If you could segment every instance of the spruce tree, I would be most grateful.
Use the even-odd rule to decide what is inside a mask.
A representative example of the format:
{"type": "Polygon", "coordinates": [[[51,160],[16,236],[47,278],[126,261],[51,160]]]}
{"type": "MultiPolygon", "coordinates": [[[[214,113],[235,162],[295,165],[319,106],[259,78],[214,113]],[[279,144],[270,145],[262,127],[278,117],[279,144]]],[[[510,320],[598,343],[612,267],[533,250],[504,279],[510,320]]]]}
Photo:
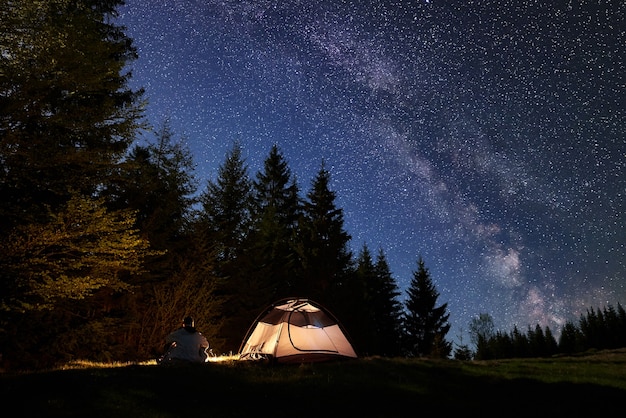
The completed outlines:
{"type": "Polygon", "coordinates": [[[407,298],[405,302],[405,313],[403,323],[403,346],[407,355],[418,357],[438,357],[445,358],[449,356],[451,351],[451,344],[444,339],[450,328],[448,321],[447,303],[436,306],[439,295],[421,256],[419,256],[417,264],[417,270],[413,272],[413,277],[407,290],[407,298]]]}
{"type": "Polygon", "coordinates": [[[356,258],[354,272],[347,275],[342,288],[346,290],[345,297],[337,311],[341,314],[342,321],[347,329],[359,353],[365,355],[395,356],[400,354],[400,348],[402,305],[398,300],[400,293],[391,273],[383,250],[380,248],[375,260],[368,246],[364,243],[356,258]]]}
{"type": "Polygon", "coordinates": [[[204,234],[204,238],[214,246],[218,264],[218,274],[225,277],[236,276],[235,265],[244,249],[244,245],[251,230],[253,205],[252,182],[249,177],[247,164],[242,155],[242,150],[239,142],[235,142],[227,154],[224,163],[218,168],[217,179],[209,180],[205,189],[200,196],[201,209],[198,215],[198,222],[196,226],[198,232],[204,234]]]}
{"type": "Polygon", "coordinates": [[[400,292],[395,280],[392,276],[384,251],[380,248],[376,258],[375,269],[376,285],[372,292],[372,307],[375,317],[375,323],[379,342],[377,354],[385,356],[398,356],[401,352],[401,320],[403,311],[402,304],[399,300],[400,292]]]}
{"type": "Polygon", "coordinates": [[[524,358],[529,356],[529,343],[527,335],[521,332],[516,324],[510,334],[512,345],[511,357],[524,358]]]}
{"type": "Polygon", "coordinates": [[[363,356],[379,354],[380,342],[376,318],[377,314],[374,304],[374,294],[377,280],[374,262],[370,250],[364,243],[356,257],[354,273],[346,278],[345,283],[350,291],[350,297],[345,299],[339,311],[344,325],[349,332],[356,350],[363,356]]]}
{"type": "Polygon", "coordinates": [[[253,245],[253,257],[257,276],[260,281],[271,279],[270,292],[262,305],[266,305],[278,299],[296,294],[300,297],[302,290],[297,280],[300,267],[295,248],[298,221],[301,216],[301,205],[298,186],[285,158],[278,146],[274,144],[264,162],[263,170],[259,171],[253,184],[255,208],[254,218],[253,245]]]}
{"type": "Polygon", "coordinates": [[[304,204],[304,216],[300,225],[299,257],[302,261],[303,273],[303,288],[304,294],[313,299],[318,300],[327,306],[338,315],[343,302],[351,296],[351,289],[347,285],[346,281],[352,268],[352,254],[348,247],[351,237],[344,227],[344,221],[343,210],[335,205],[336,193],[330,189],[330,173],[322,162],[321,167],[313,181],[304,204]]]}
{"type": "Polygon", "coordinates": [[[549,357],[557,353],[558,351],[558,345],[556,340],[551,330],[547,325],[544,332],[546,344],[545,350],[545,354],[548,358],[549,357]]]}
{"type": "Polygon", "coordinates": [[[619,302],[616,308],[612,306],[609,306],[610,312],[609,318],[611,319],[609,324],[611,332],[614,338],[614,347],[626,347],[626,312],[619,302]]]}
{"type": "Polygon", "coordinates": [[[254,273],[255,267],[252,255],[251,233],[253,222],[253,203],[252,182],[248,173],[248,167],[243,157],[240,143],[236,141],[226,155],[225,162],[219,166],[217,179],[208,181],[206,189],[200,196],[201,208],[194,226],[195,234],[201,246],[209,250],[215,260],[213,272],[221,281],[216,292],[225,303],[221,313],[221,328],[219,333],[222,340],[222,349],[226,351],[236,351],[250,323],[258,313],[259,307],[267,304],[267,286],[260,282],[254,273]]]}
{"type": "Polygon", "coordinates": [[[115,23],[116,9],[122,2],[113,0],[0,1],[0,55],[0,159],[2,166],[0,173],[0,231],[5,232],[16,224],[47,221],[48,211],[62,208],[75,192],[87,196],[92,196],[107,187],[113,169],[120,161],[132,141],[141,115],[140,91],[132,91],[127,84],[131,74],[125,68],[137,56],[131,41],[115,23]]]}
{"type": "Polygon", "coordinates": [[[533,330],[529,325],[527,333],[527,337],[529,342],[529,350],[528,357],[541,357],[545,356],[547,344],[543,330],[539,324],[536,324],[533,330]]]}
{"type": "Polygon", "coordinates": [[[593,307],[587,309],[586,315],[580,315],[579,326],[583,336],[586,348],[587,349],[591,348],[600,349],[600,330],[598,318],[595,311],[593,307]]]}
{"type": "Polygon", "coordinates": [[[155,133],[154,140],[145,145],[136,145],[128,155],[120,171],[120,175],[114,191],[110,190],[110,205],[119,208],[129,208],[137,211],[136,227],[147,237],[153,249],[172,251],[181,244],[192,215],[192,208],[196,201],[197,183],[194,174],[194,162],[190,151],[181,140],[176,140],[168,122],[167,120],[155,133]]]}

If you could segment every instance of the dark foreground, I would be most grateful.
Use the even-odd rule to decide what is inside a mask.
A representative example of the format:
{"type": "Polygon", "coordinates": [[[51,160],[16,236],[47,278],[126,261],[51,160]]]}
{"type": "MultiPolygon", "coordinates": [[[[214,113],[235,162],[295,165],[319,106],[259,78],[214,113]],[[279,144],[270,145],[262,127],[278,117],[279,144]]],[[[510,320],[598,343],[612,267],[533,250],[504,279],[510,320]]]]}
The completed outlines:
{"type": "Polygon", "coordinates": [[[192,366],[159,366],[155,365],[97,366],[31,373],[0,374],[1,401],[7,417],[277,417],[355,418],[368,417],[449,416],[473,413],[480,416],[583,417],[613,416],[626,408],[626,351],[610,356],[537,360],[517,360],[489,363],[371,358],[335,363],[280,366],[233,361],[192,366]]]}

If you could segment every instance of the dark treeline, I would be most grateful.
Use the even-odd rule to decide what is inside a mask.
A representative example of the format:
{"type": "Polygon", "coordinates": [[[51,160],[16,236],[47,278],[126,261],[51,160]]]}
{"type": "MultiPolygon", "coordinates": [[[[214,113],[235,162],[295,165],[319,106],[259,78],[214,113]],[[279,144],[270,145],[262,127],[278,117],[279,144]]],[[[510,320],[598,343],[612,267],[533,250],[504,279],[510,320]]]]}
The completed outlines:
{"type": "MultiPolygon", "coordinates": [[[[558,343],[549,327],[542,328],[538,323],[534,328],[529,326],[525,333],[520,331],[516,326],[509,334],[500,331],[494,332],[491,317],[487,314],[483,314],[474,320],[470,327],[470,332],[476,347],[474,358],[480,360],[533,357],[549,357],[555,355],[566,355],[584,352],[590,350],[612,349],[626,347],[626,312],[619,302],[616,308],[610,305],[601,309],[588,308],[585,315],[581,315],[577,325],[571,321],[566,322],[561,331],[558,343]]],[[[468,356],[467,349],[455,351],[455,356],[468,356]]]]}

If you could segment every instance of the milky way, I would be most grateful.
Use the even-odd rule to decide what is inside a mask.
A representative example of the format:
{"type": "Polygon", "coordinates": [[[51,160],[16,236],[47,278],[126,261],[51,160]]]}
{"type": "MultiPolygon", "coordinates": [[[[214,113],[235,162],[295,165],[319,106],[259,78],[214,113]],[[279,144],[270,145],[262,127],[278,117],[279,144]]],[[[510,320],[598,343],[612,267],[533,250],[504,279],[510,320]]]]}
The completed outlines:
{"type": "Polygon", "coordinates": [[[374,251],[382,247],[402,293],[411,279],[418,256],[422,256],[440,295],[438,303],[448,303],[453,339],[465,338],[470,319],[481,313],[491,313],[497,328],[509,333],[515,324],[523,330],[538,323],[558,334],[565,320],[577,320],[586,309],[626,303],[626,229],[624,220],[626,184],[626,64],[625,1],[340,1],[128,0],[119,15],[141,56],[133,65],[132,86],[146,88],[148,120],[158,126],[165,118],[193,152],[202,190],[235,142],[240,141],[252,174],[259,170],[273,143],[278,144],[305,193],[323,161],[329,170],[355,254],[365,244],[374,251]]]}

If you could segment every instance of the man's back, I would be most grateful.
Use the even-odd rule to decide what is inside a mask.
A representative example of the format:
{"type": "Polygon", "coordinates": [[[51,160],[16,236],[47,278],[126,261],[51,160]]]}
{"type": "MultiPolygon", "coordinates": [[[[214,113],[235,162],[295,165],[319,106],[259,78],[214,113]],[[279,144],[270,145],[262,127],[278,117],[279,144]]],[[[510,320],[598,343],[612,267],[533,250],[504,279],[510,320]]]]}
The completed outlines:
{"type": "Polygon", "coordinates": [[[209,346],[207,339],[199,332],[194,328],[182,327],[169,334],[166,340],[166,344],[172,344],[172,347],[164,360],[180,360],[194,362],[206,362],[208,357],[206,351],[209,346]]]}

